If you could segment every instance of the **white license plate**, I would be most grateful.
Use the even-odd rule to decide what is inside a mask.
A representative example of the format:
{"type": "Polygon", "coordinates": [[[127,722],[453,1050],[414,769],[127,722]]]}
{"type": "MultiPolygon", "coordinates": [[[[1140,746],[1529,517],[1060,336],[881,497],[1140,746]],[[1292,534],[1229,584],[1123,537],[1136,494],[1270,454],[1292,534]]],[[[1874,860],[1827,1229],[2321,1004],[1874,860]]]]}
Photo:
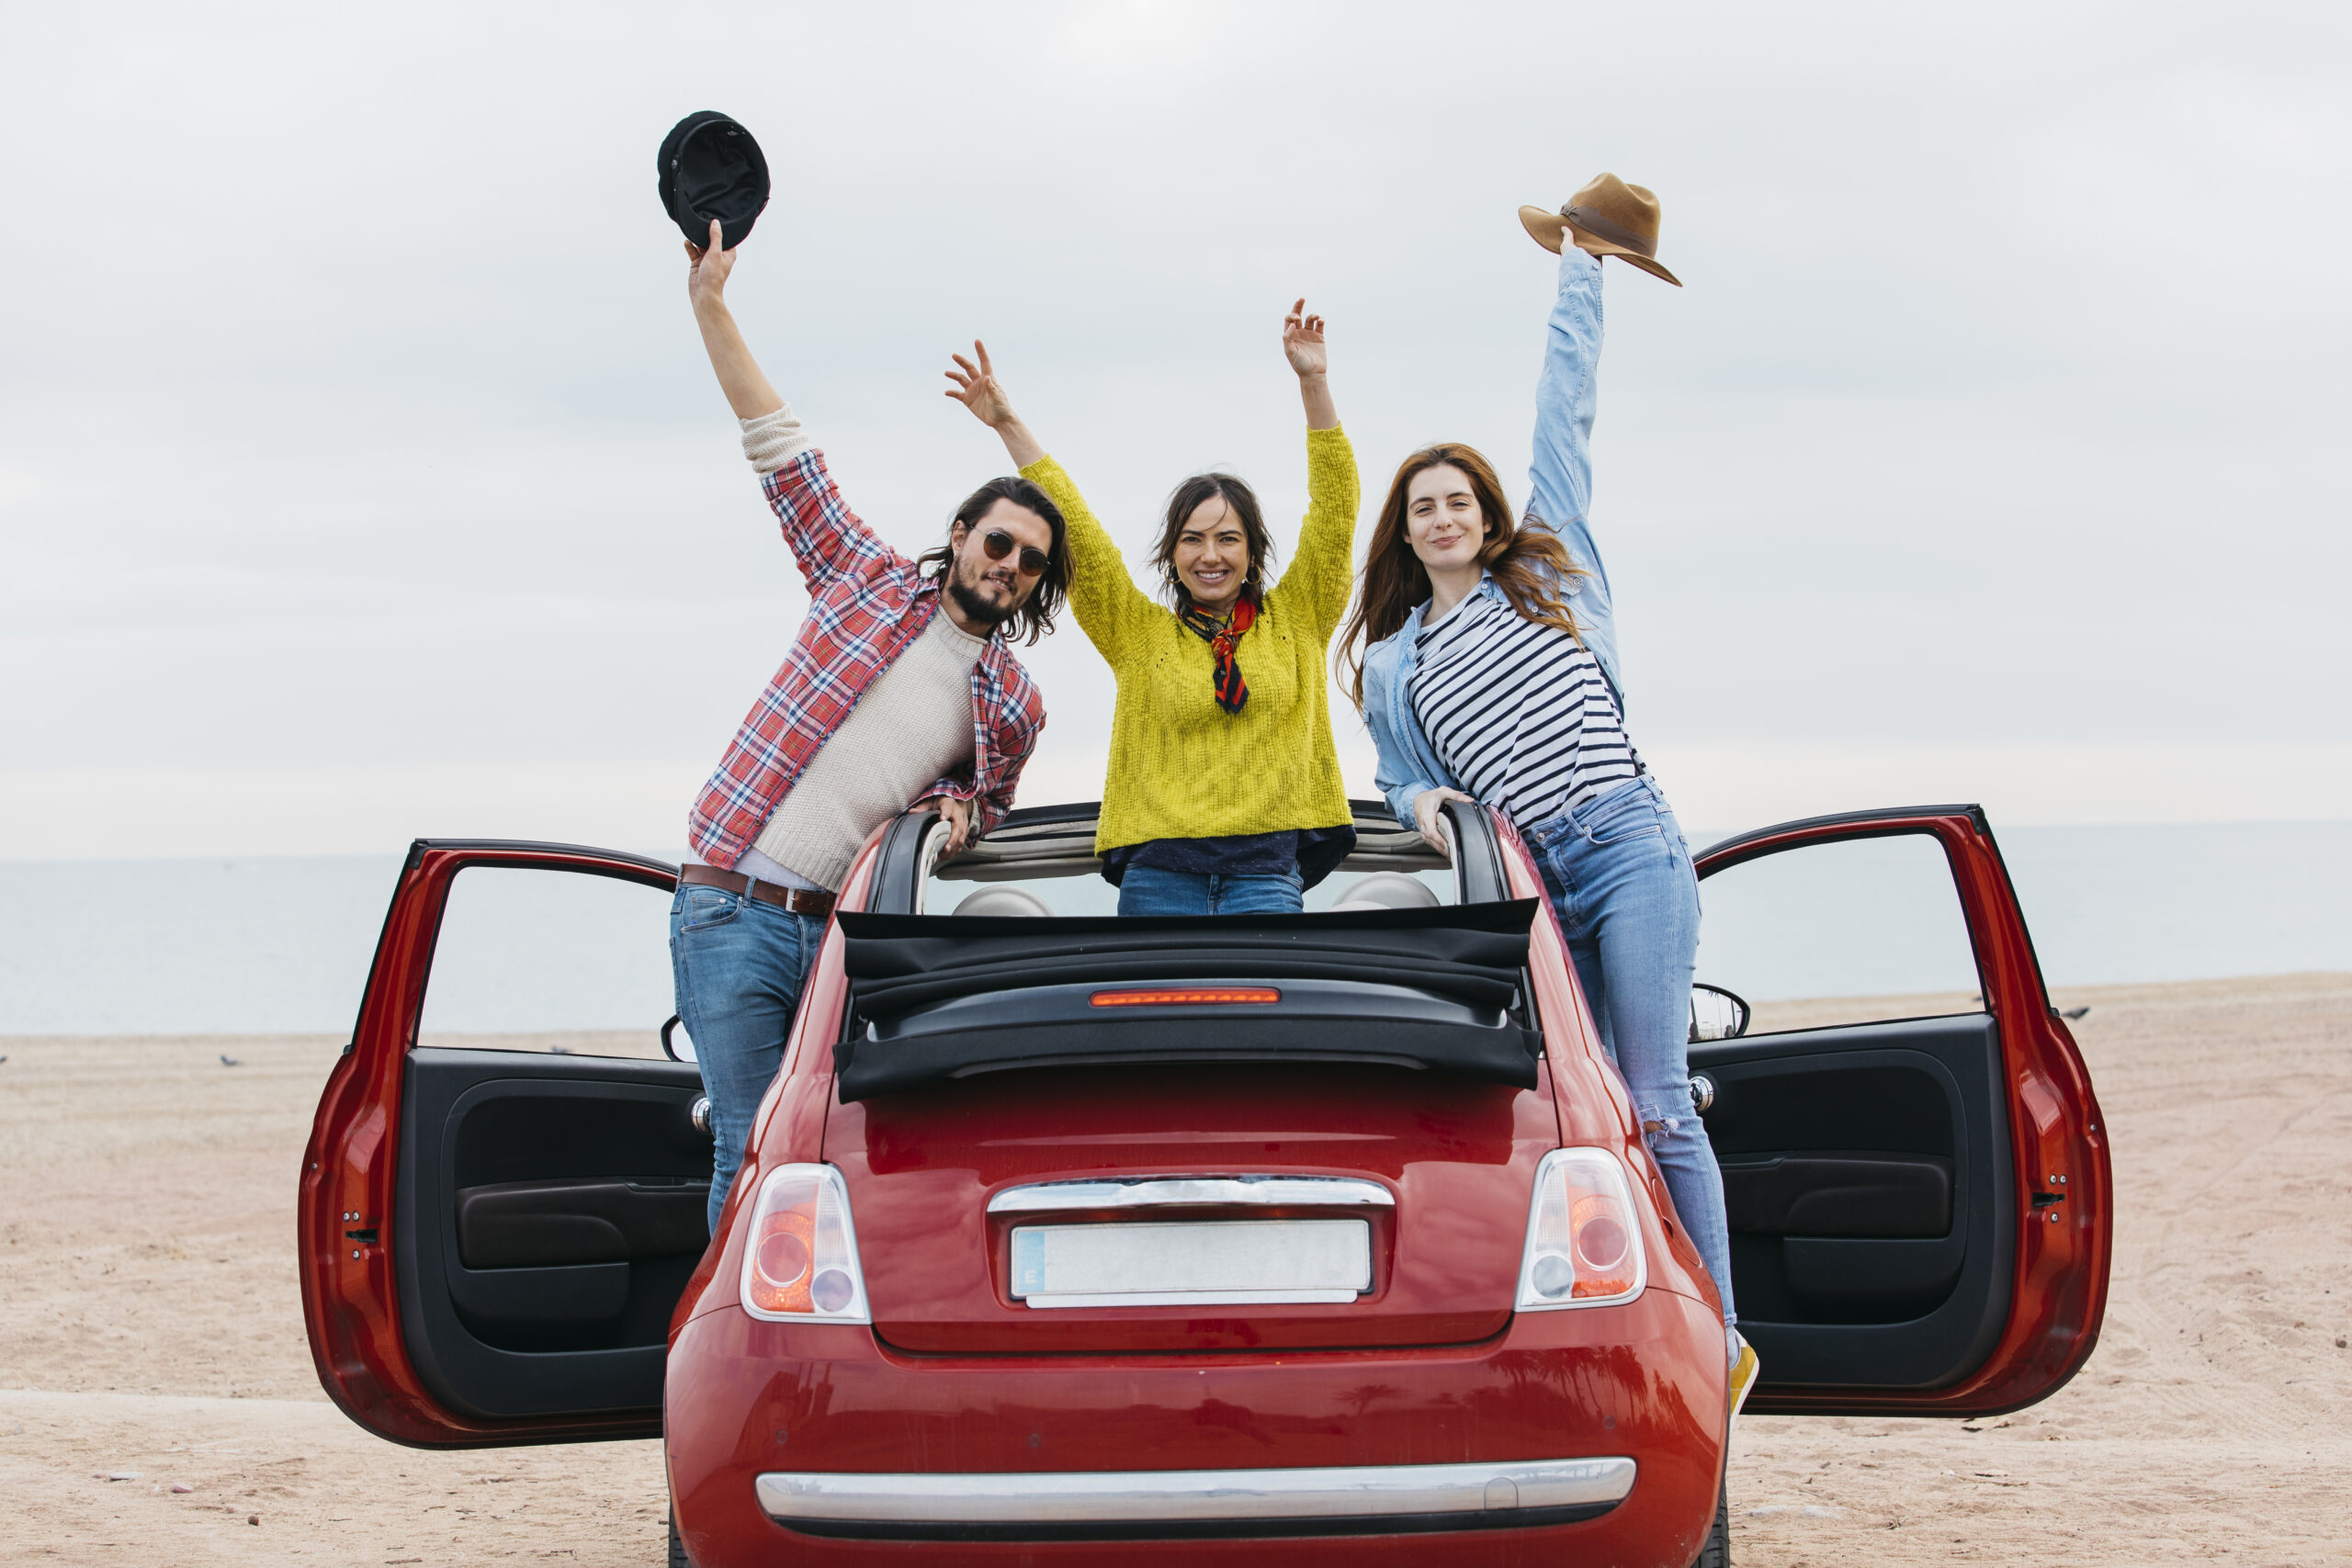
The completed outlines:
{"type": "Polygon", "coordinates": [[[1012,1232],[1012,1294],[1035,1308],[1352,1302],[1371,1286],[1370,1226],[1361,1219],[1177,1223],[1173,1222],[1021,1226],[1012,1232]]]}

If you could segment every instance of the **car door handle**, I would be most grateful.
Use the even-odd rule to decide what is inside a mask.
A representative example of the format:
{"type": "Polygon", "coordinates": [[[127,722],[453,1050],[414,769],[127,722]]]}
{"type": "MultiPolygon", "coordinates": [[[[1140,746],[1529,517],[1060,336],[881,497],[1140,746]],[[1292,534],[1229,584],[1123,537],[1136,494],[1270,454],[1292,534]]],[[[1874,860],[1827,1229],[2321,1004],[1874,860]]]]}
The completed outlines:
{"type": "Polygon", "coordinates": [[[712,1119],[712,1105],[707,1096],[697,1096],[691,1104],[688,1111],[688,1118],[695,1130],[706,1137],[715,1139],[715,1128],[712,1119]]]}

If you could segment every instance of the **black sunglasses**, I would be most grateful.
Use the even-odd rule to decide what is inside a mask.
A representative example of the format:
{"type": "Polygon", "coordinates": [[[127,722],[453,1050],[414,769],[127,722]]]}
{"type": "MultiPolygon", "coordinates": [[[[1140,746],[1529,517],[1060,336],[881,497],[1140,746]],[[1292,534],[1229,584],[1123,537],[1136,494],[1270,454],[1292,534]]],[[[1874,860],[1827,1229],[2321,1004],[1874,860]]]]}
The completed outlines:
{"type": "MultiPolygon", "coordinates": [[[[1011,535],[1001,530],[990,530],[982,536],[982,547],[989,559],[1001,561],[1012,552],[1016,542],[1011,535]]],[[[1049,566],[1049,558],[1046,553],[1033,547],[1022,547],[1018,557],[1017,569],[1023,576],[1035,577],[1042,575],[1049,566]]]]}

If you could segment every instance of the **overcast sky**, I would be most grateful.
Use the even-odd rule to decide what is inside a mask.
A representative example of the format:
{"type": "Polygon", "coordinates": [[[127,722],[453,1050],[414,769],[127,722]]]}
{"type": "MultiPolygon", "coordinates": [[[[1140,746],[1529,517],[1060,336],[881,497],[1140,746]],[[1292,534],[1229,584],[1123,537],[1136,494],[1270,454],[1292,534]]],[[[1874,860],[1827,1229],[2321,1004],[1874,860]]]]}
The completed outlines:
{"type": "MultiPolygon", "coordinates": [[[[748,335],[867,520],[906,549],[933,543],[956,499],[1004,465],[994,437],[938,393],[948,352],[985,334],[1023,412],[1138,559],[1162,497],[1187,472],[1228,464],[1258,484],[1288,545],[1305,500],[1301,418],[1277,329],[1296,294],[1329,317],[1335,390],[1374,502],[1412,446],[1453,437],[1487,449],[1523,501],[1530,402],[1552,269],[1513,220],[1605,168],[1658,190],[1679,291],[1612,265],[1593,516],[1617,588],[1632,731],[1695,827],[1933,796],[1983,798],[2009,821],[2352,818],[2352,653],[2347,653],[2352,54],[2343,7],[2031,5],[1758,6],[1070,5],[1066,6],[11,7],[0,85],[0,857],[381,850],[418,834],[522,833],[662,849],[806,608],[692,330],[677,236],[654,200],[653,150],[683,113],[721,108],[762,139],[777,186],[729,288],[748,335]]],[[[1112,684],[1070,626],[1029,658],[1052,715],[1024,802],[1097,794],[1112,684]]],[[[1335,704],[1352,784],[1370,783],[1360,725],[1335,704]]]]}

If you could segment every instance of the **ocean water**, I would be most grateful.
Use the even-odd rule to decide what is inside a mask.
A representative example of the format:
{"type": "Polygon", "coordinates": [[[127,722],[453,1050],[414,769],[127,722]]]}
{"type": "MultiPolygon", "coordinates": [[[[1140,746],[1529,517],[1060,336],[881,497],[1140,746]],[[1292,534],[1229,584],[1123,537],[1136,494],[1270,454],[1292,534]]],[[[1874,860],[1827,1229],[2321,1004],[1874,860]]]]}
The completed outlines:
{"type": "MultiPolygon", "coordinates": [[[[348,1032],[400,863],[387,857],[0,863],[0,1035],[348,1032]]],[[[2352,823],[2320,824],[2008,829],[1998,833],[2048,979],[2055,987],[2352,968],[2352,823]]],[[[671,1009],[665,894],[594,878],[474,871],[459,879],[444,931],[424,1025],[435,1032],[654,1028],[671,1009]]],[[[1700,974],[1756,998],[1941,989],[1973,984],[1952,960],[1950,915],[1928,900],[1884,914],[1868,901],[1879,867],[1795,855],[1743,888],[1731,872],[1708,882],[1700,974]]]]}

